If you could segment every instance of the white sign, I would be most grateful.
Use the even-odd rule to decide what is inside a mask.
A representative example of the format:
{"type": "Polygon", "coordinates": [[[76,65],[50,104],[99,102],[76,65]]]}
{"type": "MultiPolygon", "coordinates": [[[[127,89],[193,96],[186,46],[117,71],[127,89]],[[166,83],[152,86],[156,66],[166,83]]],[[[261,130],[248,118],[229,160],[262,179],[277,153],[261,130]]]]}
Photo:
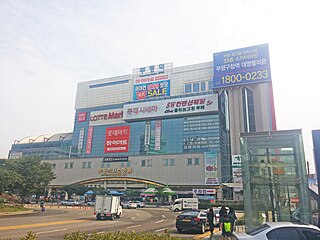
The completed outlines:
{"type": "Polygon", "coordinates": [[[193,189],[193,193],[197,195],[201,194],[205,195],[209,195],[214,194],[216,193],[216,189],[193,189]]]}
{"type": "Polygon", "coordinates": [[[85,129],[83,128],[81,128],[79,132],[78,146],[78,150],[80,150],[80,152],[79,152],[80,154],[83,147],[84,133],[85,129]]]}
{"type": "Polygon", "coordinates": [[[123,118],[123,113],[122,109],[113,109],[111,110],[95,111],[90,113],[89,123],[89,127],[90,126],[108,125],[113,124],[124,123],[123,118]]]}
{"type": "Polygon", "coordinates": [[[157,120],[156,122],[155,120],[155,144],[154,149],[155,151],[159,151],[161,147],[161,134],[162,122],[161,120],[157,120]]]}
{"type": "MultiPolygon", "coordinates": [[[[241,155],[232,155],[232,170],[233,182],[236,183],[242,183],[242,174],[241,159],[241,155]]],[[[236,187],[234,189],[235,192],[238,192],[242,190],[242,188],[236,187]]]]}
{"type": "Polygon", "coordinates": [[[143,103],[128,104],[124,105],[123,114],[123,120],[131,120],[146,119],[160,117],[170,117],[180,115],[186,115],[215,112],[218,111],[218,94],[212,94],[210,95],[196,96],[190,97],[169,99],[167,100],[159,101],[141,102],[143,103]]]}

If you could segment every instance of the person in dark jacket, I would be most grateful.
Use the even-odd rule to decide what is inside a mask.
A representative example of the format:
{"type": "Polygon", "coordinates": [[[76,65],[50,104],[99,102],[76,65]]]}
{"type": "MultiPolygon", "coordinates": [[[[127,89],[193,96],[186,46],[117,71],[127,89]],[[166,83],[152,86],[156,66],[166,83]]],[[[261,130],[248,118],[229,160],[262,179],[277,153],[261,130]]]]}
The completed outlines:
{"type": "Polygon", "coordinates": [[[209,225],[211,236],[213,235],[214,227],[214,219],[215,217],[214,212],[212,208],[210,208],[208,213],[207,214],[207,218],[209,225]]]}
{"type": "Polygon", "coordinates": [[[231,207],[229,207],[228,217],[231,223],[231,230],[233,234],[233,232],[235,227],[235,223],[237,219],[235,212],[235,210],[231,207]]]}
{"type": "Polygon", "coordinates": [[[222,227],[223,223],[227,216],[227,210],[225,206],[222,206],[220,210],[219,211],[219,222],[220,220],[219,224],[220,224],[219,230],[220,230],[224,229],[222,227]]]}

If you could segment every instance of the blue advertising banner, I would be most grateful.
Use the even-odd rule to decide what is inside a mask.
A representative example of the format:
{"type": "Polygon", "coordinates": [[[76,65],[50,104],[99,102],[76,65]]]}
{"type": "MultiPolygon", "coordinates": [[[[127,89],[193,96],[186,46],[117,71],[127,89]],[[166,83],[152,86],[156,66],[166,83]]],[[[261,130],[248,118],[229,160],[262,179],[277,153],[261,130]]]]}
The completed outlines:
{"type": "Polygon", "coordinates": [[[228,51],[217,53],[214,54],[213,65],[214,71],[213,84],[213,88],[221,88],[233,86],[260,83],[264,82],[271,81],[271,77],[270,62],[269,55],[268,44],[261,45],[244,48],[228,51]]]}

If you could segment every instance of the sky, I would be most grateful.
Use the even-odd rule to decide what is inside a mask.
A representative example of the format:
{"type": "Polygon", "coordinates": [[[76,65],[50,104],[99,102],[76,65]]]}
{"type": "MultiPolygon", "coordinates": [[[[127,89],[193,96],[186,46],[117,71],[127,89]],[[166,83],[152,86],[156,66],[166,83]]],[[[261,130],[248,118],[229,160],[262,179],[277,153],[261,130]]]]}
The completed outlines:
{"type": "Polygon", "coordinates": [[[315,172],[311,131],[320,128],[320,80],[319,76],[320,38],[319,30],[320,16],[320,1],[315,0],[172,0],[24,0],[0,0],[0,136],[0,158],[6,158],[13,142],[31,135],[52,134],[73,131],[75,97],[78,82],[129,74],[133,68],[169,62],[173,62],[174,67],[212,61],[213,53],[269,43],[269,49],[277,124],[278,130],[302,129],[306,160],[310,163],[310,172],[315,172]]]}

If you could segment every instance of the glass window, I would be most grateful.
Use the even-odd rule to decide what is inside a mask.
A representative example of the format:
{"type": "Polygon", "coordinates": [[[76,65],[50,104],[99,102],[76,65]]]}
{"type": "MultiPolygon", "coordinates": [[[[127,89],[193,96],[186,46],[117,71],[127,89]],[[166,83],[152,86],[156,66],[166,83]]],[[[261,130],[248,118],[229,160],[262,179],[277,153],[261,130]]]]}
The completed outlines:
{"type": "Polygon", "coordinates": [[[170,159],[170,166],[175,166],[175,159],[170,159]]]}
{"type": "Polygon", "coordinates": [[[195,158],[194,166],[195,165],[200,165],[200,161],[199,158],[195,158]]]}
{"type": "Polygon", "coordinates": [[[152,160],[147,160],[147,165],[148,167],[152,167],[152,160]]]}
{"type": "Polygon", "coordinates": [[[192,165],[192,158],[188,158],[187,161],[187,165],[192,165]]]}
{"type": "Polygon", "coordinates": [[[199,83],[194,83],[193,86],[193,92],[199,92],[200,88],[199,90],[199,83]]]}
{"type": "Polygon", "coordinates": [[[295,240],[299,240],[302,238],[300,238],[298,233],[295,228],[289,227],[284,227],[276,229],[276,231],[278,239],[286,239],[295,240]]]}
{"type": "Polygon", "coordinates": [[[302,233],[305,237],[308,240],[319,240],[320,238],[320,231],[316,230],[316,229],[300,228],[302,232],[302,233]]]}
{"type": "Polygon", "coordinates": [[[201,82],[201,91],[206,91],[206,82],[201,82]]]}
{"type": "Polygon", "coordinates": [[[65,164],[64,168],[67,169],[69,165],[70,164],[66,163],[65,164]]]}
{"type": "Polygon", "coordinates": [[[70,162],[69,167],[71,170],[73,167],[73,162],[70,162]]]}
{"type": "Polygon", "coordinates": [[[91,162],[87,162],[87,168],[91,168],[91,162]]]}
{"type": "Polygon", "coordinates": [[[88,164],[86,162],[82,162],[82,169],[86,168],[86,164],[88,164]]]}
{"type": "Polygon", "coordinates": [[[127,163],[127,167],[131,167],[131,162],[129,160],[127,163]]]}
{"type": "Polygon", "coordinates": [[[211,80],[209,81],[208,82],[208,90],[212,90],[213,88],[213,81],[211,80]]]}
{"type": "Polygon", "coordinates": [[[52,164],[52,169],[56,169],[56,164],[52,164]]]}
{"type": "Polygon", "coordinates": [[[168,165],[169,160],[168,159],[164,159],[163,161],[163,165],[165,166],[169,166],[168,165]]]}
{"type": "Polygon", "coordinates": [[[191,93],[192,91],[192,85],[190,84],[185,84],[185,93],[191,93]]]}
{"type": "Polygon", "coordinates": [[[141,160],[141,167],[145,167],[146,165],[146,160],[141,160]]]}

